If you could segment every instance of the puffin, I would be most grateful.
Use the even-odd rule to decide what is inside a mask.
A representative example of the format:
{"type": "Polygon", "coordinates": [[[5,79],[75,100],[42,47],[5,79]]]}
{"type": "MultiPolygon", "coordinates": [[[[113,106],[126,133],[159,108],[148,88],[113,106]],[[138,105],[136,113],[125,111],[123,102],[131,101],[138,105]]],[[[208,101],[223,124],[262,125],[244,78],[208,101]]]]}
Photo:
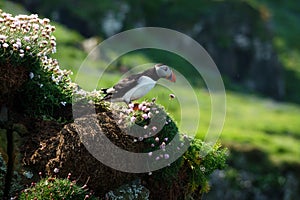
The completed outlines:
{"type": "Polygon", "coordinates": [[[132,101],[139,99],[144,96],[155,86],[157,82],[160,78],[164,78],[172,82],[176,82],[176,77],[174,73],[168,65],[162,64],[155,64],[154,67],[148,69],[140,73],[131,75],[121,80],[111,88],[101,89],[101,90],[105,95],[102,100],[113,102],[124,102],[129,105],[132,101]]]}

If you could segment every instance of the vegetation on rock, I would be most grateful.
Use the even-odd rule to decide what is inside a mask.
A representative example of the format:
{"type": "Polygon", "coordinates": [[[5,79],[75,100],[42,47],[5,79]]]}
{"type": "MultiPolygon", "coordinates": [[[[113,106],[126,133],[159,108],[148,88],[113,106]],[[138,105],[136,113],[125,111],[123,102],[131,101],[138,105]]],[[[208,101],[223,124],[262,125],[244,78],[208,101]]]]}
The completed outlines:
{"type": "Polygon", "coordinates": [[[84,200],[91,199],[96,199],[92,194],[88,192],[88,189],[86,185],[81,186],[77,186],[76,181],[71,181],[70,178],[62,179],[54,177],[47,177],[49,178],[44,178],[40,180],[40,181],[36,183],[32,183],[30,187],[22,191],[18,199],[23,200],[37,199],[54,200],[58,200],[63,199],[67,200],[80,199],[84,200]]]}
{"type": "MultiPolygon", "coordinates": [[[[88,152],[83,144],[85,138],[79,137],[78,130],[86,128],[72,122],[71,111],[69,107],[73,98],[75,106],[96,106],[96,125],[100,127],[108,138],[115,144],[127,150],[150,153],[158,149],[164,149],[170,141],[175,141],[179,144],[188,145],[191,141],[191,147],[186,155],[181,157],[175,162],[153,174],[153,180],[151,175],[144,174],[138,176],[148,185],[150,192],[150,198],[154,199],[160,194],[152,189],[159,185],[165,188],[164,194],[167,199],[169,187],[173,180],[187,183],[191,181],[188,190],[177,191],[180,196],[193,195],[197,188],[196,196],[207,190],[208,175],[215,169],[221,169],[225,167],[225,150],[219,150],[220,146],[216,146],[207,152],[208,156],[199,159],[200,152],[204,150],[204,143],[195,143],[180,134],[175,122],[169,117],[163,108],[153,102],[149,103],[145,102],[135,105],[130,105],[128,110],[123,108],[111,109],[104,103],[100,101],[102,95],[97,91],[88,92],[81,89],[70,78],[70,71],[61,70],[58,61],[49,56],[56,51],[56,40],[52,33],[56,28],[50,24],[48,19],[41,19],[36,15],[18,15],[14,17],[10,14],[0,11],[0,67],[1,91],[0,95],[1,111],[4,106],[10,116],[0,123],[1,128],[6,129],[7,143],[12,149],[7,148],[8,160],[11,163],[8,168],[12,173],[13,167],[12,162],[16,162],[13,137],[16,125],[23,127],[27,130],[23,135],[19,133],[22,139],[20,148],[22,156],[22,167],[34,172],[45,171],[50,177],[41,180],[21,192],[20,199],[40,199],[49,198],[58,199],[62,198],[69,199],[86,199],[90,197],[85,190],[85,185],[81,187],[75,185],[68,179],[58,179],[55,175],[59,169],[63,175],[70,172],[79,178],[79,182],[89,179],[90,188],[95,189],[95,193],[101,196],[115,187],[130,181],[139,175],[120,172],[105,166],[88,152]],[[128,136],[124,130],[120,128],[121,124],[131,130],[133,124],[139,126],[148,131],[153,131],[157,136],[145,135],[141,138],[128,136]],[[158,174],[166,179],[166,183],[157,181],[158,174]],[[151,124],[152,119],[156,122],[164,122],[161,124],[151,124]],[[198,181],[194,176],[201,176],[198,181]],[[62,123],[60,119],[68,119],[62,123]],[[192,171],[185,169],[189,167],[192,171]],[[185,175],[180,177],[180,173],[185,175]]],[[[77,120],[91,122],[92,114],[83,112],[77,120]]],[[[166,153],[155,158],[154,163],[161,159],[169,160],[173,155],[166,153]]],[[[38,178],[32,174],[25,173],[25,175],[34,181],[38,178]]],[[[97,132],[88,132],[90,138],[98,137],[97,132]]],[[[5,187],[6,194],[4,198],[7,198],[10,187],[5,187]]],[[[26,184],[27,180],[20,180],[20,184],[26,184]]],[[[11,184],[11,177],[5,184],[11,184]]]]}

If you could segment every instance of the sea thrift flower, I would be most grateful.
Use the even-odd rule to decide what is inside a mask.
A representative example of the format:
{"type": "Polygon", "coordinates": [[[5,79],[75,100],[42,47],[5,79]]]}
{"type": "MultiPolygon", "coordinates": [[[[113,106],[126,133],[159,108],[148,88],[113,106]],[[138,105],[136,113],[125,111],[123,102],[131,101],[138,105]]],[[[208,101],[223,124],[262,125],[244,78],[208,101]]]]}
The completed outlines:
{"type": "Polygon", "coordinates": [[[132,116],[130,120],[131,122],[135,122],[136,118],[137,117],[132,116]]]}
{"type": "Polygon", "coordinates": [[[5,48],[8,48],[9,45],[6,43],[5,42],[2,46],[5,48]]]}
{"type": "Polygon", "coordinates": [[[169,154],[164,154],[164,158],[167,159],[169,159],[169,154]]]}
{"type": "Polygon", "coordinates": [[[2,35],[0,35],[0,41],[5,41],[7,37],[8,36],[2,35]]]}
{"type": "Polygon", "coordinates": [[[148,119],[148,114],[144,114],[141,116],[145,119],[148,119]]]}
{"type": "Polygon", "coordinates": [[[59,173],[59,169],[57,168],[56,167],[53,171],[55,172],[53,173],[59,173]]]}
{"type": "Polygon", "coordinates": [[[161,149],[165,149],[166,144],[164,143],[166,142],[162,142],[162,144],[160,146],[161,149]]]}
{"type": "Polygon", "coordinates": [[[153,156],[151,155],[154,153],[150,152],[148,154],[149,156],[153,156]]]}
{"type": "Polygon", "coordinates": [[[27,42],[31,41],[30,40],[30,37],[28,36],[24,36],[24,40],[27,42]]]}
{"type": "Polygon", "coordinates": [[[152,132],[153,130],[155,132],[157,129],[156,125],[155,127],[154,125],[152,128],[152,132]]]}
{"type": "Polygon", "coordinates": [[[141,110],[144,111],[148,108],[146,106],[142,106],[141,110]]]}
{"type": "Polygon", "coordinates": [[[155,139],[156,142],[159,142],[159,138],[157,136],[155,139]]]}
{"type": "Polygon", "coordinates": [[[143,104],[139,104],[138,107],[139,110],[142,110],[143,104]]]}

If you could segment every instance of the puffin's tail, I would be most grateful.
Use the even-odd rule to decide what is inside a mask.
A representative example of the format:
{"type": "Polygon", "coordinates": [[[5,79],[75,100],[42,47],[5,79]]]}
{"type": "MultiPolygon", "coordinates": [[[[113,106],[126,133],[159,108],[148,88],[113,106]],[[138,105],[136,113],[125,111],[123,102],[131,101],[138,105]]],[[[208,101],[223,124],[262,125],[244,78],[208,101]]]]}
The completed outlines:
{"type": "Polygon", "coordinates": [[[103,88],[99,90],[104,94],[106,95],[100,100],[102,101],[111,99],[112,95],[113,94],[106,91],[110,88],[103,88]]]}

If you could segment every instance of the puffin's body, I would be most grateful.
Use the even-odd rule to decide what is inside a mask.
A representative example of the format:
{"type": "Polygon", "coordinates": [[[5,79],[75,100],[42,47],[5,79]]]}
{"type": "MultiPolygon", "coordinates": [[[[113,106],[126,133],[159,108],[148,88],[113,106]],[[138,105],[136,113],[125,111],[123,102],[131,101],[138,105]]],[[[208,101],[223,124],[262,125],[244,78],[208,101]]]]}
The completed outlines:
{"type": "Polygon", "coordinates": [[[170,68],[166,65],[161,64],[157,64],[153,67],[141,73],[132,75],[123,79],[111,88],[101,90],[107,95],[102,100],[107,100],[113,102],[124,102],[128,104],[132,101],[136,100],[142,97],[148,93],[155,85],[158,79],[165,78],[173,82],[176,82],[176,77],[170,68]]]}

